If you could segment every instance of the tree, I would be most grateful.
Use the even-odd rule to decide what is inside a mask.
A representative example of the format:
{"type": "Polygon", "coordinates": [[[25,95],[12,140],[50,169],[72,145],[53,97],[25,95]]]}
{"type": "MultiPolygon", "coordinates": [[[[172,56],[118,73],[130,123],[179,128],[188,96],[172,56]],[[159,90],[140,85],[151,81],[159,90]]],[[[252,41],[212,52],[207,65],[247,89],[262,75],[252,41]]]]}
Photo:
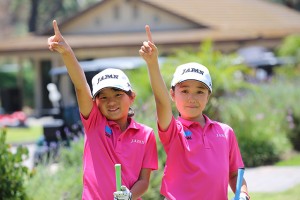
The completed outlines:
{"type": "Polygon", "coordinates": [[[267,1],[271,1],[282,4],[292,9],[294,9],[298,11],[300,11],[300,0],[269,0],[267,1]]]}
{"type": "Polygon", "coordinates": [[[31,0],[31,15],[30,15],[28,27],[29,27],[29,32],[35,32],[36,30],[37,19],[38,13],[38,5],[39,0],[31,0]]]}
{"type": "Polygon", "coordinates": [[[287,7],[298,10],[299,12],[300,10],[300,0],[283,0],[283,2],[287,7]]]}
{"type": "Polygon", "coordinates": [[[13,34],[25,34],[28,32],[38,32],[44,30],[46,26],[51,26],[52,19],[62,19],[70,16],[92,4],[100,0],[54,0],[50,1],[46,0],[25,0],[21,1],[17,0],[7,0],[6,4],[3,3],[3,5],[8,5],[9,9],[3,10],[8,13],[3,16],[10,16],[5,20],[8,20],[7,24],[11,25],[13,28],[11,32],[13,34]]]}

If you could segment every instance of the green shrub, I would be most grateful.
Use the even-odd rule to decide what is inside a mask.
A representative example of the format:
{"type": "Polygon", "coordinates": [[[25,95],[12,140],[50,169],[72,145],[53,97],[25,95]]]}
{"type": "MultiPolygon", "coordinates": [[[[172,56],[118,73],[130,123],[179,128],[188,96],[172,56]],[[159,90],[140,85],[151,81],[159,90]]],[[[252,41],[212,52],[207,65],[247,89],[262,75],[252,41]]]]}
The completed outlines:
{"type": "Polygon", "coordinates": [[[288,137],[292,144],[294,149],[299,152],[300,150],[300,115],[298,113],[291,111],[289,114],[289,118],[291,119],[290,124],[290,131],[288,133],[288,137]]]}
{"type": "Polygon", "coordinates": [[[83,149],[84,147],[83,137],[80,137],[79,140],[73,141],[70,143],[70,147],[61,149],[60,157],[60,161],[61,165],[65,168],[75,166],[81,168],[82,164],[83,149]]]}
{"type": "MultiPolygon", "coordinates": [[[[34,85],[34,72],[33,67],[30,62],[26,61],[25,61],[21,63],[22,67],[22,71],[23,81],[22,85],[18,85],[18,76],[19,76],[17,71],[12,71],[4,72],[0,70],[1,89],[16,88],[21,89],[22,91],[22,100],[23,104],[27,106],[32,107],[34,106],[34,102],[32,97],[34,96],[34,89],[33,91],[34,85]]],[[[0,68],[5,64],[1,63],[0,63],[0,68]]]]}
{"type": "Polygon", "coordinates": [[[220,108],[222,120],[233,127],[237,136],[242,154],[245,162],[247,166],[257,166],[271,164],[279,160],[282,154],[292,149],[291,143],[298,141],[299,143],[299,132],[296,131],[300,125],[296,123],[296,117],[292,123],[287,111],[292,110],[294,114],[300,113],[300,109],[298,105],[298,101],[300,97],[297,88],[297,82],[300,81],[292,80],[277,79],[275,78],[273,82],[259,85],[256,90],[249,91],[245,92],[238,96],[222,98],[221,108],[220,108]],[[297,140],[290,135],[298,136],[297,140]],[[291,127],[291,122],[293,126],[291,127]]]}
{"type": "Polygon", "coordinates": [[[296,59],[296,62],[299,63],[300,63],[300,36],[299,34],[297,35],[291,35],[285,38],[280,46],[278,47],[277,52],[279,56],[291,56],[296,59]]]}
{"type": "Polygon", "coordinates": [[[288,129],[288,133],[287,135],[290,141],[293,146],[294,150],[299,151],[300,151],[300,109],[299,105],[300,93],[298,90],[298,86],[300,82],[298,78],[296,78],[292,81],[287,81],[283,83],[281,87],[285,90],[286,96],[285,104],[287,116],[288,129]]]}
{"type": "Polygon", "coordinates": [[[29,197],[33,200],[39,200],[41,199],[46,200],[61,199],[68,200],[81,199],[82,187],[82,165],[83,143],[83,138],[79,138],[81,139],[75,142],[71,142],[70,148],[62,147],[58,163],[52,163],[49,165],[39,165],[35,170],[35,174],[28,182],[26,186],[26,190],[29,197]]]}
{"type": "Polygon", "coordinates": [[[28,199],[25,189],[24,182],[29,178],[30,174],[28,168],[21,163],[28,157],[28,149],[24,147],[20,146],[17,148],[16,153],[12,153],[10,145],[6,143],[6,130],[1,128],[0,133],[0,195],[1,199],[10,200],[24,200],[28,199]]]}
{"type": "Polygon", "coordinates": [[[42,200],[40,199],[46,200],[61,199],[68,200],[81,199],[82,187],[82,179],[81,168],[74,166],[65,168],[59,164],[58,169],[55,170],[53,166],[56,165],[48,166],[43,166],[41,165],[36,168],[36,173],[28,183],[26,187],[27,193],[31,200],[42,200]]]}
{"type": "Polygon", "coordinates": [[[299,89],[296,87],[299,83],[300,67],[300,34],[296,35],[291,35],[285,38],[284,40],[277,50],[277,52],[280,56],[284,56],[291,57],[295,58],[296,63],[291,65],[284,66],[277,69],[277,73],[280,77],[284,79],[288,78],[294,81],[285,81],[283,84],[282,89],[285,91],[288,102],[287,105],[287,114],[289,126],[289,131],[288,136],[295,150],[300,151],[300,109],[297,102],[299,101],[300,97],[300,93],[296,91],[299,89]],[[286,85],[289,86],[290,87],[286,87],[286,85]]]}

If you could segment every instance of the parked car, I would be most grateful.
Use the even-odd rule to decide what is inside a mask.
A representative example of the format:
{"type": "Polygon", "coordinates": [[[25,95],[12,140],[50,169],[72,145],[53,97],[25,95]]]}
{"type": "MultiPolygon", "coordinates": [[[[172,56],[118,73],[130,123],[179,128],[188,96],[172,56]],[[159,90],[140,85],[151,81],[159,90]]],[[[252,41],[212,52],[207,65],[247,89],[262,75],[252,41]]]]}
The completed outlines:
{"type": "Polygon", "coordinates": [[[276,57],[274,53],[270,50],[262,46],[247,46],[249,47],[244,47],[238,50],[237,53],[239,57],[238,59],[240,63],[243,63],[250,67],[254,69],[256,73],[256,78],[260,80],[264,80],[272,76],[274,72],[274,67],[279,67],[292,61],[291,59],[285,58],[276,57]]]}
{"type": "Polygon", "coordinates": [[[22,111],[16,111],[12,113],[2,113],[2,115],[0,111],[0,127],[25,127],[25,121],[27,117],[25,113],[22,111]]]}

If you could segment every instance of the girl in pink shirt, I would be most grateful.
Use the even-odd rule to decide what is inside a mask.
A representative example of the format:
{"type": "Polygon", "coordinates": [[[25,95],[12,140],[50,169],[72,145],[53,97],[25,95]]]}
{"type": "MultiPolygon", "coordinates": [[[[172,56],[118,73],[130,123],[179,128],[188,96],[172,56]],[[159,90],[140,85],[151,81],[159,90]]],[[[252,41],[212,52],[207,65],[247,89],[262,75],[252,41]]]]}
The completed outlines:
{"type": "Polygon", "coordinates": [[[92,82],[92,95],[83,70],[82,70],[71,48],[64,39],[61,34],[55,20],[54,19],[53,24],[55,35],[48,38],[49,49],[60,53],[67,68],[70,77],[75,87],[77,99],[85,132],[84,144],[83,167],[83,188],[82,199],[87,200],[108,200],[112,199],[121,200],[135,200],[140,198],[147,190],[149,183],[151,171],[157,169],[158,165],[157,153],[155,136],[152,129],[142,124],[138,123],[132,118],[133,113],[130,107],[133,103],[135,98],[135,94],[127,77],[121,70],[112,68],[104,70],[93,77],[92,82]],[[115,191],[116,187],[114,165],[118,163],[122,165],[122,182],[123,186],[121,191],[115,191]]]}
{"type": "MultiPolygon", "coordinates": [[[[161,193],[167,200],[193,200],[197,199],[206,200],[228,200],[228,184],[234,192],[236,191],[237,173],[239,168],[243,168],[244,166],[235,135],[231,127],[225,124],[210,119],[206,116],[203,113],[212,91],[212,84],[210,75],[208,69],[203,65],[196,63],[188,63],[178,66],[174,73],[169,96],[168,91],[160,72],[158,61],[158,51],[153,42],[149,26],[146,26],[146,32],[148,37],[148,41],[144,41],[139,53],[147,63],[150,81],[155,98],[158,121],[159,136],[167,156],[161,188],[161,193]],[[172,116],[171,97],[175,104],[180,115],[177,120],[172,116]]],[[[243,180],[240,196],[240,200],[245,200],[249,199],[246,182],[243,180]]]]}

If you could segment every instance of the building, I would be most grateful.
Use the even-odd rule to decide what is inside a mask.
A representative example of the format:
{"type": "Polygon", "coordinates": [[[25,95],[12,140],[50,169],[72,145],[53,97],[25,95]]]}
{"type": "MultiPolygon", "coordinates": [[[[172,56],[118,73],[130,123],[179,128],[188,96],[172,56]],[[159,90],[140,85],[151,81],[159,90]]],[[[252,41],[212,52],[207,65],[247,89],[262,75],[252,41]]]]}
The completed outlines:
{"type": "MultiPolygon", "coordinates": [[[[138,49],[146,38],[144,27],[148,23],[151,28],[155,43],[159,47],[161,55],[166,55],[179,48],[198,48],[201,42],[208,39],[212,40],[216,48],[224,52],[230,52],[244,46],[258,44],[270,48],[276,47],[286,35],[300,34],[300,13],[285,7],[281,5],[261,0],[190,0],[186,1],[178,0],[103,0],[67,19],[58,22],[61,32],[72,47],[79,60],[91,60],[97,58],[127,56],[138,56],[138,49]]],[[[11,57],[19,62],[24,59],[31,60],[35,68],[36,75],[35,94],[35,109],[41,109],[46,106],[47,94],[46,85],[52,80],[48,73],[50,69],[64,65],[58,53],[51,53],[47,46],[47,39],[54,31],[50,29],[37,34],[15,39],[7,39],[0,42],[0,59],[11,57]]],[[[66,82],[65,88],[72,88],[66,82]]]]}

